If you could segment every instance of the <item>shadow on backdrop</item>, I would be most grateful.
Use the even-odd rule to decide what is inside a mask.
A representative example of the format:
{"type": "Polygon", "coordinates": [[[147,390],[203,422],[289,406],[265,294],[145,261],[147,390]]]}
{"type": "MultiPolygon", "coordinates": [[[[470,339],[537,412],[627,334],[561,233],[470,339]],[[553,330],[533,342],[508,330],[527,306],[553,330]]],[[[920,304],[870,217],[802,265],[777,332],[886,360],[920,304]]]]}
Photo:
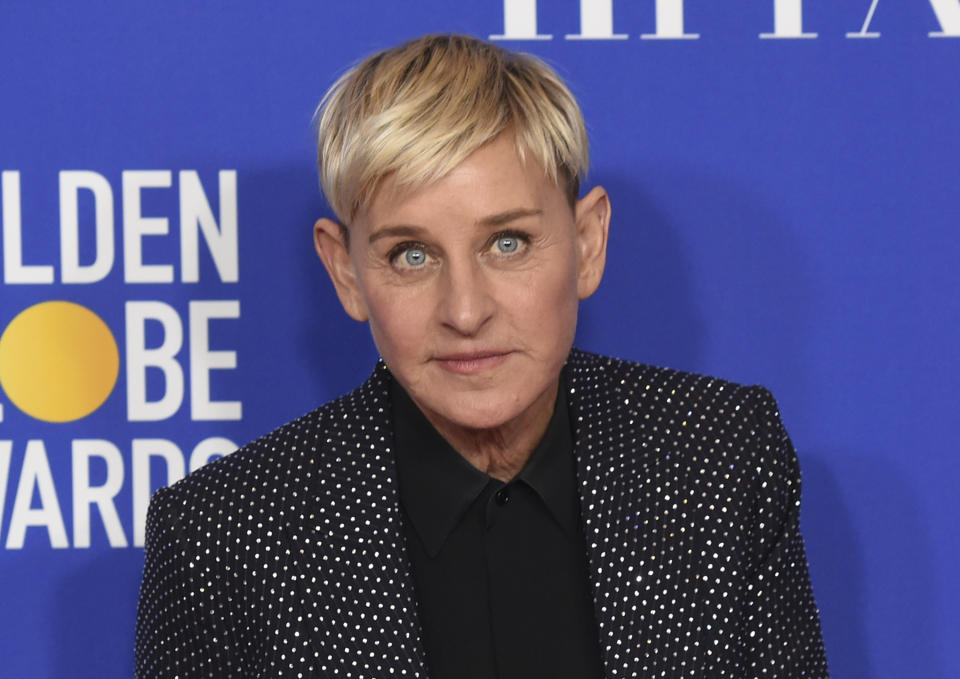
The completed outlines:
{"type": "Polygon", "coordinates": [[[817,602],[820,609],[832,677],[854,679],[899,679],[903,677],[947,679],[936,645],[934,632],[939,618],[930,565],[933,555],[928,530],[921,517],[918,494],[906,484],[909,477],[879,456],[834,451],[808,450],[801,460],[803,472],[803,495],[802,524],[817,602]],[[883,527],[883,544],[868,545],[867,526],[875,536],[877,527],[883,527]]]}
{"type": "Polygon", "coordinates": [[[576,342],[579,348],[651,364],[690,369],[700,364],[704,338],[704,323],[698,312],[691,283],[690,264],[672,221],[632,179],[599,173],[589,184],[604,186],[611,197],[612,213],[606,268],[599,290],[581,305],[576,342]]]}
{"type": "Polygon", "coordinates": [[[133,675],[134,641],[137,599],[143,563],[143,552],[139,549],[108,549],[95,553],[78,550],[60,553],[81,563],[65,577],[51,584],[56,587],[56,602],[49,613],[52,643],[50,666],[54,671],[53,676],[75,679],[100,679],[108,677],[133,675]]]}
{"type": "MultiPolygon", "coordinates": [[[[266,169],[239,177],[241,197],[241,237],[246,240],[241,252],[247,259],[240,265],[258,268],[271,267],[274,271],[258,275],[271,281],[271,288],[244,288],[243,295],[257,334],[257,369],[248,373],[266,380],[279,380],[295,405],[288,408],[274,426],[300,415],[357,386],[370,374],[377,356],[365,324],[355,322],[345,314],[313,245],[312,232],[314,222],[320,217],[332,215],[318,188],[315,169],[307,156],[304,164],[266,169]],[[277,337],[277,328],[292,327],[296,330],[292,336],[277,337]],[[292,355],[277,356],[279,349],[292,355]]],[[[263,403],[268,409],[275,404],[263,403]]]]}

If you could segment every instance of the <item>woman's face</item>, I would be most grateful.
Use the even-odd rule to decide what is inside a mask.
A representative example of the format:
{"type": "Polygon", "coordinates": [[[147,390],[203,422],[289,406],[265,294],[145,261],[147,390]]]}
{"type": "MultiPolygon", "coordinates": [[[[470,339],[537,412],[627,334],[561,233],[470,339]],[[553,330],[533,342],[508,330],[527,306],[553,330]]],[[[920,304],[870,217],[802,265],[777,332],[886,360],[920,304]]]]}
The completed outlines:
{"type": "Polygon", "coordinates": [[[350,227],[349,250],[344,246],[335,223],[321,219],[316,228],[317,245],[347,312],[357,320],[368,320],[376,345],[387,366],[435,426],[485,430],[547,417],[551,412],[559,373],[573,343],[579,301],[596,290],[603,269],[609,208],[605,191],[595,188],[571,210],[563,191],[548,179],[537,163],[520,161],[511,135],[502,135],[476,151],[440,181],[412,192],[397,192],[389,177],[379,189],[371,205],[350,227]]]}

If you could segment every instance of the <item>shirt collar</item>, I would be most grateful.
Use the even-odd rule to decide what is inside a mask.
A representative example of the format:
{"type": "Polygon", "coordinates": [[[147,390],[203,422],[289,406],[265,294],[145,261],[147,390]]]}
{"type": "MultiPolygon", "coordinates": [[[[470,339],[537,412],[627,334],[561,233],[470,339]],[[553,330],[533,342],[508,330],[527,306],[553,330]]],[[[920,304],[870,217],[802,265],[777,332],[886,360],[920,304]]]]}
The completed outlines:
{"type": "MultiPolygon", "coordinates": [[[[396,380],[392,380],[390,391],[393,415],[394,442],[401,503],[431,557],[436,556],[448,536],[488,483],[504,484],[472,466],[439,434],[396,380]]],[[[579,528],[579,502],[577,498],[572,437],[564,381],[561,377],[556,404],[547,430],[524,467],[512,482],[524,482],[537,493],[553,517],[568,536],[573,536],[579,528]]]]}

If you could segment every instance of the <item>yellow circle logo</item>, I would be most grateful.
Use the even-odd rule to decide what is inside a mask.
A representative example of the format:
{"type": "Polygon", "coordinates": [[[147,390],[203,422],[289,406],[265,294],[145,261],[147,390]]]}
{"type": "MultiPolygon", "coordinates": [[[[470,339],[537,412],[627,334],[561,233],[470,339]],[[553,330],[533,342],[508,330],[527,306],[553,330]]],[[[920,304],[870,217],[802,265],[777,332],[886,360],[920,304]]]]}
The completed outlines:
{"type": "Polygon", "coordinates": [[[102,319],[86,307],[66,301],[48,301],[29,307],[14,318],[0,337],[0,385],[14,404],[29,416],[48,422],[70,422],[89,415],[102,405],[114,388],[119,373],[119,353],[114,336],[102,319]]]}

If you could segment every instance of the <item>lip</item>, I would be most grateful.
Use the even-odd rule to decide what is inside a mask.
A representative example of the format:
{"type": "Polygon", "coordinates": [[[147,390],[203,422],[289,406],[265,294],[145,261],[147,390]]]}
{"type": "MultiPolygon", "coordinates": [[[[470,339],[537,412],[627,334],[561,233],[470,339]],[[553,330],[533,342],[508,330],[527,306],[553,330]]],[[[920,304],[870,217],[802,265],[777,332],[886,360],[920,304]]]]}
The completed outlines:
{"type": "Polygon", "coordinates": [[[496,367],[506,361],[512,352],[496,350],[486,350],[484,351],[454,353],[437,356],[432,359],[443,369],[454,374],[465,375],[471,375],[480,373],[496,367]]]}

